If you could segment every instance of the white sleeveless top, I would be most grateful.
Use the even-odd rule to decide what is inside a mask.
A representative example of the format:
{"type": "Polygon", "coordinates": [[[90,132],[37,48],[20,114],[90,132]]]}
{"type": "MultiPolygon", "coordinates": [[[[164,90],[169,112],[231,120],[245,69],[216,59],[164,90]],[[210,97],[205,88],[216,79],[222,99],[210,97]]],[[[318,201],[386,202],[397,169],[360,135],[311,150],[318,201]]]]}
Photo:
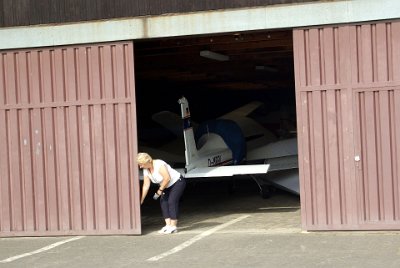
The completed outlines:
{"type": "Polygon", "coordinates": [[[159,184],[162,182],[163,178],[161,174],[159,172],[160,168],[164,165],[167,169],[168,172],[170,176],[170,180],[167,186],[167,188],[168,188],[174,184],[181,176],[181,174],[164,161],[159,159],[155,159],[154,161],[153,159],[153,166],[154,170],[152,174],[149,170],[144,168],[143,173],[144,176],[148,176],[153,183],[159,184]]]}

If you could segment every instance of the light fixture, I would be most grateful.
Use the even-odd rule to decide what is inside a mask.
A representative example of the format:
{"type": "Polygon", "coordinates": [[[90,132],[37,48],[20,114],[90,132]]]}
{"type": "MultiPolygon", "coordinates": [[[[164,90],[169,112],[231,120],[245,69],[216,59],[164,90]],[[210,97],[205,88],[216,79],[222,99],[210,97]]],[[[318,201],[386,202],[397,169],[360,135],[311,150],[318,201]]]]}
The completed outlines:
{"type": "Polygon", "coordinates": [[[229,56],[214,52],[207,50],[204,50],[200,51],[200,56],[211,59],[219,61],[227,61],[229,60],[229,56]]]}
{"type": "Polygon", "coordinates": [[[255,68],[256,71],[261,71],[274,72],[278,72],[278,71],[277,67],[273,66],[271,66],[265,65],[267,66],[261,65],[256,65],[255,68]]]}

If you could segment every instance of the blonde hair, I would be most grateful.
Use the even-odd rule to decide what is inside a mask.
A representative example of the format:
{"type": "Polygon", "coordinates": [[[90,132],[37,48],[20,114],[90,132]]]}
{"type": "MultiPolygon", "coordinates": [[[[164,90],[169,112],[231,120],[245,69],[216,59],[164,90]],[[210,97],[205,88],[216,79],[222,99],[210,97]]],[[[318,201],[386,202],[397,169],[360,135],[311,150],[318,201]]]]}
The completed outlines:
{"type": "Polygon", "coordinates": [[[152,158],[149,154],[145,153],[141,152],[143,153],[138,153],[137,157],[137,161],[139,165],[150,163],[154,160],[152,158]]]}

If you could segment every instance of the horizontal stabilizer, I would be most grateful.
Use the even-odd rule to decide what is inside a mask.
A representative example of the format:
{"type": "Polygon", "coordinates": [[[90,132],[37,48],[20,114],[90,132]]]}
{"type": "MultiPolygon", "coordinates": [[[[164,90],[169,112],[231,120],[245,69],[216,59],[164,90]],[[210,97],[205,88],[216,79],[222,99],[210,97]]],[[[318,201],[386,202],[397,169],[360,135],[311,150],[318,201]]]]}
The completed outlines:
{"type": "Polygon", "coordinates": [[[298,155],[293,155],[291,156],[287,156],[275,158],[268,159],[264,162],[268,163],[271,166],[269,170],[270,172],[275,171],[293,169],[298,168],[298,155]]]}
{"type": "Polygon", "coordinates": [[[187,178],[210,177],[221,177],[239,175],[262,174],[267,174],[270,164],[258,164],[256,165],[244,165],[226,166],[210,167],[206,167],[196,168],[191,170],[183,175],[187,178]]]}

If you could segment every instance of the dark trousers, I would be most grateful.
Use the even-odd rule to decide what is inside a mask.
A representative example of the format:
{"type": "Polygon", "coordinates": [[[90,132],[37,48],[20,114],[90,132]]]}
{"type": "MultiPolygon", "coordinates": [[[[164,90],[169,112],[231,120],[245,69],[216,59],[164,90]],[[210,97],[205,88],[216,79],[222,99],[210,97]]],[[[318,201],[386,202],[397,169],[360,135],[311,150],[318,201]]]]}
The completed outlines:
{"type": "Polygon", "coordinates": [[[176,220],[178,219],[179,209],[179,202],[182,195],[184,191],[186,184],[186,180],[182,177],[177,181],[170,187],[165,189],[163,194],[160,199],[160,203],[162,212],[164,219],[169,218],[172,220],[176,220]]]}

